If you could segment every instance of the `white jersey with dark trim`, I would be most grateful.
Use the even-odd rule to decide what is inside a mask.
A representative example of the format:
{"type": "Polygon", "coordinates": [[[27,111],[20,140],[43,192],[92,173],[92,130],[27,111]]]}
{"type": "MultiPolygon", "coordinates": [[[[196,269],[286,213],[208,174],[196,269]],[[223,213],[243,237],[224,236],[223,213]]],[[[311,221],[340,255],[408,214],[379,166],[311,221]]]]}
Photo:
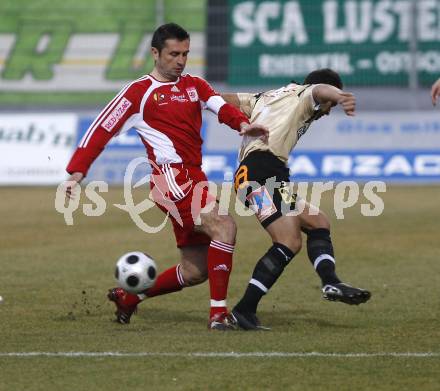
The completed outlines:
{"type": "Polygon", "coordinates": [[[300,138],[307,130],[319,109],[319,105],[314,102],[312,91],[315,85],[306,85],[291,84],[275,90],[271,90],[260,94],[238,93],[241,111],[249,117],[251,124],[255,122],[259,124],[264,125],[269,129],[269,140],[267,145],[257,137],[244,136],[239,153],[239,161],[242,161],[250,152],[259,150],[264,151],[269,150],[282,161],[287,162],[290,153],[300,138]]]}

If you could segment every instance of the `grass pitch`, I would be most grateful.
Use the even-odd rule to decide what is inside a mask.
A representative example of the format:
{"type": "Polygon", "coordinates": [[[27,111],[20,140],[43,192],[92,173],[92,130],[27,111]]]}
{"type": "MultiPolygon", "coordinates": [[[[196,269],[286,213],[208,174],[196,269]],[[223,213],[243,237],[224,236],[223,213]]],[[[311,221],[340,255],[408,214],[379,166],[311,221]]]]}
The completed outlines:
{"type": "MultiPolygon", "coordinates": [[[[78,210],[74,216],[74,226],[66,226],[63,217],[54,208],[55,188],[0,188],[0,263],[0,294],[5,300],[0,306],[0,390],[288,390],[438,390],[440,385],[440,264],[438,186],[425,187],[392,187],[384,194],[385,210],[380,217],[362,217],[359,204],[345,211],[346,220],[338,220],[330,213],[339,275],[346,281],[373,291],[372,301],[358,307],[322,301],[318,281],[303,249],[262,303],[260,315],[262,322],[274,328],[269,332],[246,332],[224,333],[208,332],[206,328],[209,299],[207,284],[149,300],[141,304],[139,312],[127,327],[113,323],[113,305],[105,300],[106,290],[114,285],[113,270],[118,255],[131,250],[146,250],[157,260],[160,271],[176,263],[177,253],[170,225],[158,234],[145,234],[134,225],[127,213],[114,207],[113,203],[123,203],[122,189],[116,187],[103,195],[107,203],[107,211],[102,217],[84,217],[78,210]],[[22,352],[88,352],[169,353],[165,356],[76,357],[8,356],[4,354],[22,352]],[[268,356],[274,352],[288,353],[299,352],[341,353],[343,356],[268,356]],[[215,354],[229,352],[262,352],[261,356],[220,356],[215,354]],[[392,356],[388,353],[435,353],[427,356],[392,356]],[[212,353],[212,356],[189,356],[195,352],[212,353]],[[364,353],[383,353],[385,356],[365,356],[364,353]]],[[[253,217],[237,218],[239,229],[234,268],[231,278],[229,301],[231,307],[242,295],[254,264],[271,243],[253,217]]],[[[161,221],[161,213],[149,211],[144,220],[161,221]]],[[[328,213],[333,209],[331,194],[321,205],[328,213]]]]}

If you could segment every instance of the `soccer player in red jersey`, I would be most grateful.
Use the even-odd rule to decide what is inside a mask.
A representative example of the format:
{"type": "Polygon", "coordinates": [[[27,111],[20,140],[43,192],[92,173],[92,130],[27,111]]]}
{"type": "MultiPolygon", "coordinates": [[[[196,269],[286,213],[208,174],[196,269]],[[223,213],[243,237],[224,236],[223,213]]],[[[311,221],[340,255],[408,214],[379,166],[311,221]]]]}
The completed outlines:
{"type": "Polygon", "coordinates": [[[180,262],[159,275],[154,286],[140,295],[129,294],[120,288],[111,289],[107,297],[116,304],[116,320],[120,323],[128,323],[139,302],[146,298],[178,291],[185,287],[199,284],[209,279],[211,304],[208,328],[218,330],[228,330],[236,327],[228,313],[226,300],[229,277],[231,271],[236,232],[236,224],[230,215],[219,215],[215,198],[209,194],[206,186],[197,186],[208,179],[201,169],[202,160],[200,131],[202,120],[202,109],[208,109],[217,115],[219,121],[238,131],[240,135],[260,137],[267,142],[268,129],[257,124],[250,125],[247,117],[232,105],[227,103],[204,79],[183,73],[191,44],[189,35],[181,26],[171,23],[160,26],[154,33],[151,44],[155,65],[151,73],[126,85],[98,116],[84,135],[67,168],[70,177],[66,186],[66,195],[71,197],[73,187],[85,177],[90,166],[113,136],[135,128],[145,146],[152,169],[150,185],[156,205],[165,213],[170,212],[177,244],[180,251],[180,262]]]}

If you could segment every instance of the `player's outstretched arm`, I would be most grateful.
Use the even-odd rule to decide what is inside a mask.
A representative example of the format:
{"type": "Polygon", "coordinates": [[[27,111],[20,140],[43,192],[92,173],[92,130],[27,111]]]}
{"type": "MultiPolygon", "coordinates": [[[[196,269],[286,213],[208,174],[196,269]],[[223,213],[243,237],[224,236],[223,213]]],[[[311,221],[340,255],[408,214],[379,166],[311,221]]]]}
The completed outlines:
{"type": "Polygon", "coordinates": [[[315,101],[321,104],[330,104],[333,106],[339,104],[348,116],[355,116],[356,100],[355,96],[351,93],[343,91],[333,86],[325,84],[319,84],[314,87],[313,92],[313,97],[315,101]]]}
{"type": "Polygon", "coordinates": [[[437,100],[440,95],[440,78],[432,85],[431,92],[431,97],[433,106],[435,106],[437,102],[437,100]]]}
{"type": "Polygon", "coordinates": [[[221,96],[226,102],[238,108],[240,108],[240,101],[237,94],[235,93],[222,93],[221,96]]]}
{"type": "Polygon", "coordinates": [[[242,136],[247,135],[254,137],[260,137],[263,142],[267,144],[269,136],[269,131],[267,127],[264,126],[257,123],[253,123],[249,124],[245,122],[242,122],[240,126],[240,130],[239,134],[242,136]]]}

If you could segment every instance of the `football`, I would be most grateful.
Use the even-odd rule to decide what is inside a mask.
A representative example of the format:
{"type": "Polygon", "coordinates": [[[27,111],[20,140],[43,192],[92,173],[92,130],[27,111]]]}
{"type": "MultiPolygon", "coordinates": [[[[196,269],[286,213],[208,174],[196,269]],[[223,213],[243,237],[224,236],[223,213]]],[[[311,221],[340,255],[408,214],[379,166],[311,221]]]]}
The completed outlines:
{"type": "Polygon", "coordinates": [[[144,291],[154,285],[157,273],[157,267],[155,261],[149,256],[141,252],[136,251],[127,253],[121,256],[117,262],[115,272],[115,277],[120,287],[129,292],[136,294],[144,291]]]}

